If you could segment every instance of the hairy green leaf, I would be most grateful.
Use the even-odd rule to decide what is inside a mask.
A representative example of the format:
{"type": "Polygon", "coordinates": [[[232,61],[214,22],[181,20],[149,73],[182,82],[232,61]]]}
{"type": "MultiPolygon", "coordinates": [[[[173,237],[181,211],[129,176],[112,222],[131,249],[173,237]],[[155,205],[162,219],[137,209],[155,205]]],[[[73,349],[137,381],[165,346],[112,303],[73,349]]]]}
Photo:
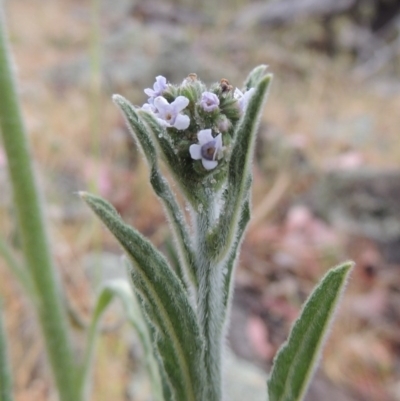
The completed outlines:
{"type": "Polygon", "coordinates": [[[302,401],[317,364],[328,329],[333,320],[334,314],[344,288],[353,263],[347,262],[329,271],[315,289],[305,304],[300,316],[294,325],[287,341],[278,352],[274,360],[272,371],[268,380],[268,401],[302,401]]]}
{"type": "Polygon", "coordinates": [[[98,197],[85,193],[81,193],[82,197],[118,240],[127,253],[133,267],[131,273],[134,289],[139,299],[142,310],[154,329],[152,332],[153,340],[164,369],[161,373],[162,378],[168,377],[170,387],[177,401],[193,401],[201,399],[203,389],[202,348],[202,342],[196,314],[192,308],[182,284],[166,260],[153,245],[134,229],[126,224],[111,211],[103,205],[104,200],[100,202],[98,197]]]}
{"type": "Polygon", "coordinates": [[[249,90],[251,88],[256,86],[260,80],[261,79],[265,76],[266,72],[266,69],[269,67],[266,65],[262,65],[255,67],[249,74],[245,81],[244,86],[245,90],[249,90]]]}
{"type": "Polygon", "coordinates": [[[235,239],[224,263],[224,269],[225,273],[224,282],[224,304],[225,308],[224,317],[224,321],[220,323],[226,324],[229,317],[230,312],[229,307],[230,309],[233,294],[233,290],[234,274],[236,262],[239,254],[239,250],[247,224],[250,219],[250,203],[248,198],[243,205],[241,213],[241,217],[235,239]]]}
{"type": "Polygon", "coordinates": [[[229,252],[230,248],[234,242],[239,223],[241,216],[241,209],[245,199],[249,196],[248,192],[250,188],[249,181],[249,177],[251,177],[251,164],[253,157],[256,132],[262,109],[272,77],[272,75],[267,75],[260,79],[255,87],[255,91],[250,100],[244,115],[236,131],[229,165],[228,180],[225,191],[223,195],[224,201],[224,206],[217,227],[213,230],[213,234],[210,239],[210,243],[218,242],[219,246],[218,252],[215,256],[218,261],[224,259],[229,252]]]}
{"type": "MultiPolygon", "coordinates": [[[[182,144],[174,148],[172,141],[165,129],[161,126],[153,115],[145,111],[138,110],[138,114],[144,121],[155,142],[159,145],[161,155],[166,162],[166,165],[171,173],[186,199],[188,200],[193,207],[205,202],[203,183],[204,178],[201,174],[200,181],[196,171],[193,167],[192,159],[186,160],[178,156],[177,152],[182,144]]],[[[189,157],[189,152],[187,149],[187,154],[189,157]]]]}
{"type": "MultiPolygon", "coordinates": [[[[165,208],[166,213],[171,225],[178,249],[178,253],[180,257],[180,261],[184,268],[178,272],[184,272],[186,276],[180,276],[181,280],[190,284],[197,288],[198,284],[196,280],[194,269],[194,254],[190,237],[187,231],[183,214],[169,185],[167,180],[162,175],[158,165],[158,157],[155,145],[147,131],[134,107],[125,99],[116,94],[113,98],[124,114],[133,134],[137,139],[142,149],[150,168],[150,182],[155,192],[161,200],[165,208]]],[[[178,160],[165,135],[161,133],[156,132],[155,139],[164,149],[164,154],[169,155],[169,163],[178,163],[178,160]]],[[[158,123],[147,113],[142,113],[143,117],[147,118],[146,122],[151,125],[152,131],[157,129],[158,123]]]]}

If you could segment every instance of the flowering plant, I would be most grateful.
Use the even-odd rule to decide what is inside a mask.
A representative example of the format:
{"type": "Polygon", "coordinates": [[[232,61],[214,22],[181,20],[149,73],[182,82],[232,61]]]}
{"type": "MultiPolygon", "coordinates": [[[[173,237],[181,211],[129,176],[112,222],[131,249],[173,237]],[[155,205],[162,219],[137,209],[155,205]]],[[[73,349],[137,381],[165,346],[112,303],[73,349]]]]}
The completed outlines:
{"type": "MultiPolygon", "coordinates": [[[[82,401],[89,398],[90,373],[100,318],[114,297],[121,300],[129,322],[135,327],[147,357],[146,363],[152,383],[154,398],[158,401],[220,401],[224,399],[223,378],[223,349],[233,290],[233,274],[243,236],[250,217],[251,184],[252,180],[251,165],[258,122],[271,80],[265,66],[256,67],[249,75],[242,90],[234,89],[225,78],[208,88],[191,73],[180,85],[169,85],[165,77],[158,76],[153,87],[145,90],[149,100],[142,107],[136,108],[120,95],[113,96],[141,148],[150,168],[150,183],[163,204],[175,239],[173,264],[135,229],[124,223],[114,208],[104,199],[82,192],[82,197],[114,235],[125,250],[135,297],[127,283],[116,280],[104,284],[98,296],[88,329],[87,342],[82,359],[76,357],[69,333],[64,296],[59,286],[46,235],[45,222],[41,212],[39,191],[35,183],[27,138],[21,115],[2,16],[0,7],[0,128],[7,157],[23,254],[22,262],[16,257],[13,249],[0,239],[0,253],[30,298],[37,313],[56,387],[61,401],[82,401]],[[180,204],[159,167],[160,159],[164,162],[182,193],[185,205],[180,204]],[[183,209],[190,210],[190,223],[183,209]]],[[[267,384],[267,400],[272,401],[298,401],[303,398],[352,263],[346,263],[328,272],[306,303],[286,342],[276,356],[267,384]]],[[[6,341],[0,309],[0,400],[13,400],[6,341]]]]}
{"type": "MultiPolygon", "coordinates": [[[[158,76],[153,87],[145,90],[150,99],[141,107],[135,107],[118,94],[113,97],[125,117],[133,135],[139,144],[150,169],[150,183],[164,206],[175,240],[176,263],[172,264],[146,239],[137,231],[123,222],[113,207],[104,200],[86,193],[81,193],[82,197],[114,235],[125,250],[132,281],[132,287],[139,300],[141,310],[146,319],[152,342],[153,354],[158,365],[159,384],[154,387],[163,389],[157,396],[166,401],[219,401],[223,399],[223,353],[225,336],[233,290],[233,275],[241,243],[250,215],[251,186],[252,178],[251,167],[257,127],[272,76],[266,73],[266,66],[259,66],[250,73],[242,90],[235,89],[225,78],[208,88],[194,74],[190,74],[180,85],[170,85],[164,77],[158,76]],[[164,162],[181,191],[185,204],[180,206],[169,182],[159,168],[160,159],[164,162]],[[190,223],[183,210],[190,210],[190,223]]],[[[306,303],[300,318],[295,324],[288,341],[277,355],[268,382],[268,401],[288,401],[301,400],[305,392],[351,265],[347,262],[328,273],[306,303]]]]}
{"type": "MultiPolygon", "coordinates": [[[[61,401],[81,401],[89,399],[90,373],[100,318],[114,297],[121,300],[129,322],[135,327],[144,349],[154,397],[158,401],[220,401],[224,399],[223,378],[223,348],[233,289],[233,276],[241,242],[250,217],[251,165],[257,127],[271,79],[264,66],[257,67],[249,75],[242,90],[235,89],[224,79],[208,88],[192,73],[179,86],[172,85],[159,75],[153,87],[145,90],[149,100],[139,109],[120,96],[114,96],[143,152],[150,169],[150,183],[164,206],[175,240],[173,263],[169,261],[146,239],[136,230],[124,223],[114,208],[102,198],[81,192],[82,197],[114,235],[125,250],[135,296],[125,281],[115,280],[104,285],[98,296],[88,329],[87,340],[82,359],[76,357],[69,333],[64,295],[59,287],[46,235],[45,222],[41,212],[39,191],[35,183],[27,138],[20,111],[2,15],[0,7],[0,128],[8,163],[23,254],[22,262],[16,257],[13,249],[0,239],[0,253],[30,298],[37,314],[55,383],[61,401]],[[160,159],[164,162],[181,191],[186,205],[179,204],[170,184],[159,168],[160,159]],[[182,208],[190,210],[190,224],[182,208]]],[[[267,385],[267,400],[272,401],[296,401],[302,399],[310,379],[351,265],[346,263],[330,271],[309,298],[287,341],[276,356],[267,385]]],[[[13,401],[12,384],[0,303],[0,400],[13,401]]]]}
{"type": "MultiPolygon", "coordinates": [[[[168,84],[164,77],[158,76],[153,87],[145,90],[149,101],[138,109],[120,96],[114,96],[143,152],[150,169],[150,183],[164,206],[175,240],[173,263],[169,261],[146,239],[137,231],[123,222],[114,208],[101,198],[85,193],[81,196],[115,236],[126,252],[135,297],[128,284],[120,279],[105,283],[99,293],[87,332],[87,341],[82,358],[78,358],[71,340],[65,297],[57,279],[56,268],[52,259],[40,202],[41,196],[35,180],[26,133],[21,115],[2,11],[0,6],[0,130],[7,158],[23,257],[17,257],[14,249],[0,238],[0,254],[30,299],[41,328],[54,381],[61,401],[83,401],[89,399],[90,375],[95,343],[102,314],[115,297],[121,300],[128,320],[135,328],[143,346],[154,395],[156,401],[223,401],[223,348],[233,289],[233,275],[241,243],[250,215],[251,165],[257,126],[271,79],[264,66],[257,67],[249,75],[242,90],[234,89],[225,78],[208,89],[191,73],[179,86],[168,84]],[[190,224],[169,183],[159,168],[159,160],[163,160],[180,188],[191,218],[190,224]]],[[[352,263],[345,263],[327,273],[308,300],[288,339],[276,356],[267,384],[267,400],[272,401],[300,401],[304,395],[352,263]]],[[[12,382],[0,301],[0,401],[13,401],[12,382]]]]}

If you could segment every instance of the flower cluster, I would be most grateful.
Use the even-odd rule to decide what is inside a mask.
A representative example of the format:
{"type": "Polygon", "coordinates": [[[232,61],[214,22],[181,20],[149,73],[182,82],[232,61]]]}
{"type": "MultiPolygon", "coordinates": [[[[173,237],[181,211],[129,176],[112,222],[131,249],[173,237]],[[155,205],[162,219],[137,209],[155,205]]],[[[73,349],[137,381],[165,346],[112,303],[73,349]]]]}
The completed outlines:
{"type": "Polygon", "coordinates": [[[248,103],[254,91],[253,88],[243,92],[237,88],[233,88],[226,79],[222,79],[219,83],[212,85],[209,89],[198,79],[196,74],[191,74],[179,85],[168,84],[165,77],[157,76],[153,88],[144,89],[145,94],[149,96],[147,103],[143,104],[142,109],[154,115],[161,126],[165,128],[168,135],[177,148],[182,149],[182,144],[186,144],[183,157],[199,163],[205,171],[216,169],[220,161],[224,160],[229,153],[229,145],[232,141],[235,128],[246,109],[248,103]]]}

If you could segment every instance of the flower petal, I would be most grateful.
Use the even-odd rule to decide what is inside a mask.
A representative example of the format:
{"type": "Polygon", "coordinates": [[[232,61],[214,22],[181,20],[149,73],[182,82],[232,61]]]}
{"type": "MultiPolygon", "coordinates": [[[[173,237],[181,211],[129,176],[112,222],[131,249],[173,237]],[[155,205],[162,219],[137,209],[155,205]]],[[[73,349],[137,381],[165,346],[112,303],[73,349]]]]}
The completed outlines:
{"type": "Polygon", "coordinates": [[[144,105],[143,103],[142,110],[146,111],[150,113],[155,113],[156,111],[156,109],[154,105],[149,103],[145,103],[144,105]]]}
{"type": "Polygon", "coordinates": [[[204,159],[203,157],[202,162],[203,166],[206,170],[210,170],[216,168],[218,164],[218,161],[204,159]]]}
{"type": "Polygon", "coordinates": [[[149,88],[145,88],[147,89],[144,89],[144,93],[150,97],[150,98],[155,96],[156,94],[156,93],[153,89],[149,88]]]}
{"type": "Polygon", "coordinates": [[[167,85],[167,81],[165,77],[160,75],[156,77],[156,81],[153,87],[155,88],[153,89],[159,93],[157,94],[160,94],[166,89],[167,85]]]}
{"type": "Polygon", "coordinates": [[[203,145],[209,142],[214,140],[213,136],[212,135],[212,130],[210,129],[203,129],[205,130],[200,130],[197,135],[198,140],[200,145],[203,145]]]}
{"type": "Polygon", "coordinates": [[[217,151],[220,151],[222,148],[222,135],[221,133],[217,135],[218,136],[214,138],[216,142],[215,143],[215,147],[217,151]]]}
{"type": "Polygon", "coordinates": [[[171,106],[176,113],[178,113],[185,109],[188,105],[189,103],[189,99],[184,96],[178,96],[171,104],[171,106]]]}
{"type": "Polygon", "coordinates": [[[180,130],[184,130],[189,127],[190,123],[190,120],[189,116],[182,114],[178,114],[176,117],[175,123],[173,125],[176,129],[180,130]]]}
{"type": "Polygon", "coordinates": [[[162,126],[165,127],[171,127],[171,126],[168,122],[161,118],[157,118],[158,123],[162,126]]]}
{"type": "Polygon", "coordinates": [[[169,112],[171,107],[167,100],[163,97],[161,96],[159,96],[155,98],[153,103],[155,106],[159,111],[162,116],[163,116],[168,112],[169,112]]]}
{"type": "Polygon", "coordinates": [[[249,102],[249,101],[253,94],[255,90],[255,88],[250,88],[250,89],[246,91],[240,99],[238,99],[238,102],[240,110],[243,112],[245,111],[249,102]]]}
{"type": "Polygon", "coordinates": [[[156,81],[153,86],[153,88],[148,88],[144,89],[145,94],[147,94],[150,98],[154,98],[158,96],[162,95],[163,91],[167,89],[167,83],[166,78],[160,75],[156,77],[156,81]]]}
{"type": "Polygon", "coordinates": [[[234,94],[234,98],[237,99],[241,99],[239,98],[243,97],[243,95],[242,91],[237,88],[235,88],[234,94]]]}
{"type": "Polygon", "coordinates": [[[191,154],[192,159],[197,160],[201,159],[202,158],[201,153],[201,146],[197,144],[192,144],[189,148],[190,156],[191,154]]]}
{"type": "Polygon", "coordinates": [[[207,112],[211,112],[218,108],[218,107],[220,103],[219,99],[216,94],[215,94],[211,92],[203,92],[201,98],[200,104],[203,109],[207,112]]]}

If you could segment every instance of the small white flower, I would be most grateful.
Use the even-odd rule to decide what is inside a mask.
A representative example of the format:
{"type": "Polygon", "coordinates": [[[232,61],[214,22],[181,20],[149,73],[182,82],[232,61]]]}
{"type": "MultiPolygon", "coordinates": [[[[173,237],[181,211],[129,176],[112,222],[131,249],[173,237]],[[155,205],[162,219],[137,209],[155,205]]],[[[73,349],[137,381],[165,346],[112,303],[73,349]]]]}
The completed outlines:
{"type": "Polygon", "coordinates": [[[246,110],[248,103],[255,90],[254,88],[251,88],[244,93],[242,93],[237,87],[234,92],[234,98],[237,99],[239,107],[242,113],[246,110]]]}
{"type": "Polygon", "coordinates": [[[187,128],[190,124],[190,118],[186,115],[180,113],[189,105],[189,99],[183,96],[178,96],[172,103],[168,103],[168,102],[163,96],[159,96],[154,99],[154,105],[157,110],[156,115],[158,117],[158,121],[165,127],[173,127],[179,130],[183,130],[187,128]]]}
{"type": "Polygon", "coordinates": [[[146,93],[149,97],[154,99],[156,97],[162,95],[162,94],[167,88],[167,82],[166,78],[160,75],[156,77],[156,81],[153,86],[153,89],[149,88],[144,89],[145,95],[146,93]]]}
{"type": "Polygon", "coordinates": [[[218,164],[217,160],[221,155],[223,149],[222,140],[222,134],[219,134],[215,139],[212,135],[212,129],[206,129],[198,131],[197,137],[200,144],[192,144],[189,149],[190,154],[193,160],[197,160],[201,159],[203,167],[208,170],[214,169],[218,164]]]}

